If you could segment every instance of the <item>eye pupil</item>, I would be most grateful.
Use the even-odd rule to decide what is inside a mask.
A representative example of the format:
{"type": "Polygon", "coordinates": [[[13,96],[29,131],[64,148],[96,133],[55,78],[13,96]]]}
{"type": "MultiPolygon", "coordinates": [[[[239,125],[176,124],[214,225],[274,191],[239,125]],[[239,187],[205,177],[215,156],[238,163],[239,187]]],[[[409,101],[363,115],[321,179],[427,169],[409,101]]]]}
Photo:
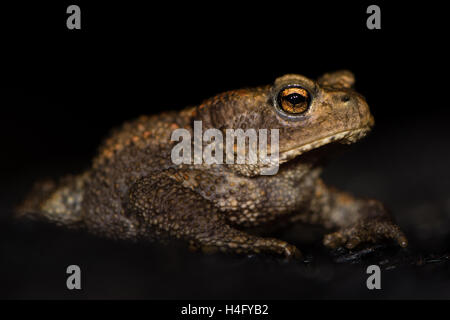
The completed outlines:
{"type": "Polygon", "coordinates": [[[303,96],[297,93],[293,93],[283,98],[287,101],[293,105],[298,105],[296,104],[304,103],[306,100],[307,99],[303,96]]]}

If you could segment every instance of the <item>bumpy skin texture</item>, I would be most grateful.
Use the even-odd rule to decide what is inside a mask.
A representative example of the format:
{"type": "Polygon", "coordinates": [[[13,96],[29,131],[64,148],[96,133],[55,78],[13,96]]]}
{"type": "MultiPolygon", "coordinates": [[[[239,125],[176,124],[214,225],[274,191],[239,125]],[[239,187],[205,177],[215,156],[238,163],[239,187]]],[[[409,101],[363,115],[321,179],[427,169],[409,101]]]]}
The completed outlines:
{"type": "Polygon", "coordinates": [[[249,254],[264,252],[296,258],[301,255],[297,247],[278,239],[261,237],[247,233],[246,228],[257,226],[261,227],[287,221],[320,224],[332,232],[324,237],[324,244],[329,247],[345,246],[351,249],[363,242],[375,242],[385,238],[394,240],[404,247],[408,241],[383,206],[375,200],[363,200],[326,186],[319,177],[321,170],[320,162],[327,146],[342,143],[350,144],[362,138],[373,126],[374,120],[363,97],[353,90],[354,77],[350,71],[339,71],[324,75],[315,81],[300,75],[287,75],[277,79],[273,85],[225,92],[203,102],[200,106],[187,108],[180,112],[167,112],[152,116],[143,116],[136,120],[126,123],[106,140],[100,148],[90,170],[79,176],[69,176],[57,183],[49,181],[38,183],[18,210],[18,215],[41,218],[69,227],[84,228],[94,233],[113,238],[139,240],[160,240],[176,238],[189,242],[192,247],[200,248],[207,252],[221,251],[249,254]],[[175,165],[171,160],[171,151],[176,142],[170,141],[173,129],[184,128],[193,133],[193,120],[202,120],[203,130],[210,128],[224,129],[279,129],[280,166],[277,175],[260,175],[263,165],[185,165],[175,165]],[[311,102],[307,111],[300,116],[288,117],[277,109],[277,95],[284,87],[293,85],[300,86],[311,94],[311,102]]]}

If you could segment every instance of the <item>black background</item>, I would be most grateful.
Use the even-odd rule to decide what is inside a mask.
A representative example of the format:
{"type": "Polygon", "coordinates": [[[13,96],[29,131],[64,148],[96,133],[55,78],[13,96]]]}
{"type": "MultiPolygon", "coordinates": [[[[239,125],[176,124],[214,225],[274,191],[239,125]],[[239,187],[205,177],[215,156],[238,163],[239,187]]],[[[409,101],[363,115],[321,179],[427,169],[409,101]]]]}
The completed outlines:
{"type": "Polygon", "coordinates": [[[450,224],[448,122],[449,111],[445,96],[446,55],[443,10],[437,2],[424,4],[375,2],[382,10],[382,30],[368,30],[366,8],[371,2],[309,2],[245,3],[239,2],[144,4],[123,2],[59,2],[52,3],[21,3],[1,8],[2,53],[1,88],[2,136],[0,231],[0,268],[4,281],[0,288],[0,297],[9,298],[404,298],[450,298],[448,251],[450,224]],[[326,181],[359,195],[378,198],[389,206],[410,239],[411,247],[405,252],[391,248],[358,261],[337,263],[334,254],[320,248],[320,236],[301,230],[307,243],[297,240],[299,231],[295,228],[279,236],[290,240],[305,251],[311,263],[286,263],[266,257],[245,258],[224,256],[201,256],[178,248],[117,243],[40,224],[18,224],[10,220],[12,209],[37,179],[79,172],[88,167],[98,145],[111,128],[140,115],[197,104],[207,97],[228,89],[267,84],[284,73],[299,73],[314,78],[336,69],[349,69],[356,74],[356,89],[366,97],[376,120],[376,126],[372,134],[330,165],[325,174],[326,181]],[[371,262],[389,264],[382,292],[369,292],[365,286],[365,266],[371,262]],[[78,263],[85,274],[82,293],[65,290],[65,266],[78,263]],[[81,7],[82,30],[67,30],[66,25],[66,7],[74,3],[81,7]]]}

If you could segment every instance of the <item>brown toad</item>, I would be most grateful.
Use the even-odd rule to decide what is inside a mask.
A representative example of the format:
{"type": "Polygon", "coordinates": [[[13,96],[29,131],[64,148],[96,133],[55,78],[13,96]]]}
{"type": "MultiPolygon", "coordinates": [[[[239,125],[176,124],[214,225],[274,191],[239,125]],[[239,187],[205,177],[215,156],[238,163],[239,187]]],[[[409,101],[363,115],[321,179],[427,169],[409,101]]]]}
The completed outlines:
{"type": "Polygon", "coordinates": [[[333,231],[325,236],[323,242],[328,247],[346,246],[351,249],[363,242],[375,242],[384,238],[393,239],[403,247],[407,245],[406,238],[379,201],[357,199],[346,193],[327,187],[320,178],[322,156],[327,146],[341,143],[350,144],[362,138],[373,127],[374,121],[364,98],[353,90],[354,76],[349,70],[325,74],[316,81],[292,73],[277,79],[272,85],[226,92],[206,100],[199,106],[187,108],[179,112],[167,112],[152,116],[143,116],[136,120],[125,124],[108,138],[100,148],[90,170],[79,176],[69,176],[58,182],[39,182],[18,211],[18,215],[41,218],[66,226],[84,228],[95,233],[114,238],[138,240],[163,240],[169,238],[179,238],[207,251],[226,251],[240,253],[272,253],[290,257],[301,255],[296,247],[279,239],[261,237],[247,233],[245,228],[272,225],[280,221],[315,223],[333,231]],[[230,164],[174,164],[170,154],[177,142],[171,141],[172,132],[182,127],[192,134],[194,120],[202,121],[203,130],[216,128],[222,131],[229,129],[279,129],[279,171],[274,175],[260,175],[264,165],[230,164]]]}

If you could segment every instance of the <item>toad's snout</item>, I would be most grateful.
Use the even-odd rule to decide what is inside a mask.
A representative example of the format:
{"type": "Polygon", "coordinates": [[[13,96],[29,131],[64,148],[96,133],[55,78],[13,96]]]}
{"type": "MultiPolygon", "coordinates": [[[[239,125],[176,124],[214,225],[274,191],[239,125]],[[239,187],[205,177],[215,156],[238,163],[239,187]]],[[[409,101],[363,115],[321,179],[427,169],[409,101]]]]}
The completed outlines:
{"type": "Polygon", "coordinates": [[[353,91],[348,91],[336,93],[335,102],[337,99],[337,103],[339,106],[340,111],[344,115],[344,119],[346,119],[347,124],[346,124],[349,129],[370,129],[374,124],[374,118],[371,113],[367,102],[363,96],[353,91]]]}
{"type": "Polygon", "coordinates": [[[369,105],[364,97],[358,94],[354,96],[356,107],[356,108],[359,115],[360,123],[360,127],[370,129],[374,124],[375,123],[374,118],[370,111],[369,105]]]}

